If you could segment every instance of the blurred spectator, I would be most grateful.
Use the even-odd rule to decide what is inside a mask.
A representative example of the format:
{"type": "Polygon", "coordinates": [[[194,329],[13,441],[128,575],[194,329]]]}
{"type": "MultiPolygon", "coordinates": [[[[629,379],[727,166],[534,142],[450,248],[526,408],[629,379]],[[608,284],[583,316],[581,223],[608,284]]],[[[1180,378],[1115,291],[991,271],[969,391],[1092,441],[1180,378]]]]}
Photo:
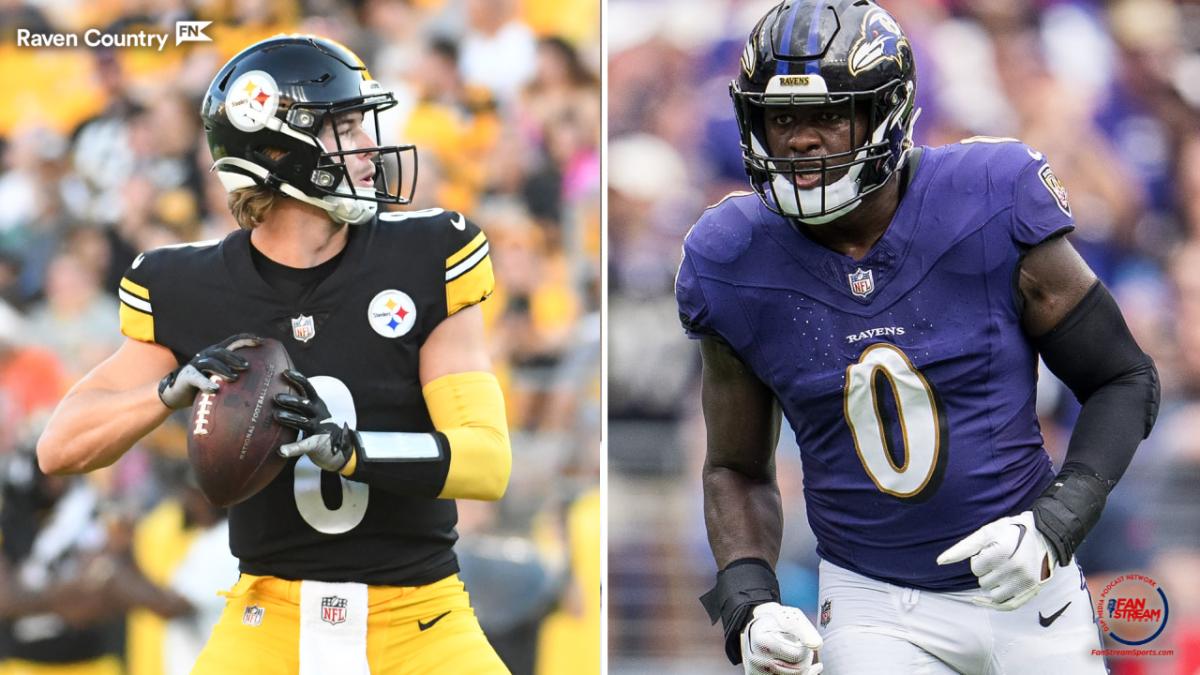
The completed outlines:
{"type": "MultiPolygon", "coordinates": [[[[110,50],[95,54],[95,70],[103,91],[104,108],[99,114],[82,122],[73,133],[72,161],[74,173],[82,185],[77,203],[70,204],[74,213],[89,219],[118,218],[122,212],[119,195],[121,186],[132,174],[137,150],[130,136],[134,117],[142,113],[142,107],[131,98],[130,87],[117,54],[110,50]]],[[[141,135],[143,153],[153,147],[154,139],[141,135]]]]}
{"type": "Polygon", "coordinates": [[[0,299],[0,467],[6,457],[21,442],[27,441],[37,426],[37,421],[45,417],[65,392],[69,381],[58,358],[48,349],[24,344],[31,338],[24,319],[14,310],[0,299]]]}
{"type": "Polygon", "coordinates": [[[599,103],[600,92],[598,79],[582,62],[578,53],[568,42],[555,36],[539,40],[537,50],[537,64],[534,76],[524,89],[520,104],[520,110],[527,119],[524,124],[534,137],[552,121],[567,116],[577,119],[584,138],[594,138],[599,132],[601,110],[599,103]]]}
{"type": "Polygon", "coordinates": [[[503,101],[510,101],[533,75],[536,67],[536,46],[534,34],[515,14],[516,4],[515,0],[466,0],[467,29],[461,48],[461,71],[466,83],[488,88],[503,101]]]}
{"type": "Polygon", "coordinates": [[[434,162],[441,187],[431,194],[430,203],[452,209],[473,212],[477,197],[484,185],[486,166],[479,158],[488,156],[493,150],[500,130],[494,102],[487,89],[466,87],[458,71],[458,47],[454,42],[444,39],[434,39],[428,43],[414,72],[414,91],[416,98],[401,137],[416,145],[423,154],[425,165],[434,162]]]}
{"type": "Polygon", "coordinates": [[[194,614],[166,620],[150,611],[140,610],[130,613],[128,623],[128,675],[184,675],[188,673],[224,608],[224,598],[211,590],[231,586],[238,576],[237,562],[228,549],[228,523],[223,510],[211,505],[197,487],[188,465],[181,460],[162,460],[156,461],[157,475],[167,496],[138,522],[134,531],[131,550],[133,559],[149,580],[177,592],[195,608],[194,614]]]}
{"type": "Polygon", "coordinates": [[[28,330],[40,337],[38,341],[54,350],[72,377],[79,377],[111,354],[119,345],[121,340],[116,301],[101,289],[101,270],[74,253],[62,252],[53,258],[47,270],[45,286],[45,300],[30,309],[28,330]]]}
{"type": "Polygon", "coordinates": [[[187,600],[147,581],[129,560],[119,538],[113,539],[104,523],[100,495],[85,478],[47,477],[38,470],[31,444],[3,461],[3,509],[0,513],[0,532],[3,536],[3,553],[0,557],[0,654],[16,672],[42,665],[88,667],[88,672],[120,674],[119,647],[120,626],[112,620],[132,607],[143,607],[161,616],[185,616],[193,611],[187,600]]]}
{"type": "Polygon", "coordinates": [[[600,673],[600,623],[601,580],[600,541],[602,512],[599,489],[594,488],[576,499],[567,510],[564,523],[567,552],[568,590],[556,611],[547,618],[540,637],[538,651],[538,674],[570,672],[585,675],[600,673]]]}
{"type": "Polygon", "coordinates": [[[542,424],[554,375],[566,352],[569,341],[575,338],[573,327],[580,314],[580,300],[570,289],[569,269],[562,254],[546,244],[544,236],[533,224],[524,208],[518,204],[494,202],[481,216],[490,224],[489,237],[498,289],[483,310],[493,329],[494,338],[512,366],[510,395],[505,398],[510,417],[518,426],[536,429],[542,424]]]}

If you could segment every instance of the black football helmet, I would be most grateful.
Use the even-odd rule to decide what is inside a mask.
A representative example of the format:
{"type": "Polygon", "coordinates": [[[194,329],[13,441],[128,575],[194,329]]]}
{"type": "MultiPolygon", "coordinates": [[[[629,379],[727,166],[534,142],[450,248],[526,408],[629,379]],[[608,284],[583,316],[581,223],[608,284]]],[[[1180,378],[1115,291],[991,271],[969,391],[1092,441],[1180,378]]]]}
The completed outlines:
{"type": "Polygon", "coordinates": [[[911,144],[912,129],[919,112],[915,107],[916,74],[912,48],[895,19],[884,9],[870,0],[787,0],[772,8],[756,25],[744,49],[739,76],[730,83],[730,94],[734,101],[745,168],[753,187],[770,210],[810,224],[827,223],[854,209],[866,195],[882,187],[903,163],[911,144]],[[851,149],[846,152],[807,157],[772,157],[767,143],[763,111],[772,107],[838,105],[849,105],[851,149]],[[798,174],[820,170],[821,182],[811,189],[800,189],[795,182],[798,174]],[[868,128],[865,142],[855,147],[857,113],[866,108],[868,128]],[[839,173],[845,173],[835,181],[828,180],[839,173]]]}
{"type": "Polygon", "coordinates": [[[254,44],[237,54],[215,75],[202,104],[201,113],[216,172],[228,192],[263,184],[288,196],[324,209],[335,222],[357,224],[371,220],[380,204],[410,204],[416,180],[416,153],[414,145],[380,145],[379,113],[397,105],[393,95],[371,78],[365,64],[348,48],[332,40],[306,35],[278,35],[254,44]],[[373,126],[375,147],[344,149],[337,133],[332,134],[336,147],[326,147],[318,137],[324,125],[336,121],[341,114],[362,111],[365,126],[373,126]],[[374,187],[354,186],[345,162],[346,156],[371,153],[375,164],[374,187]],[[405,184],[403,153],[410,153],[411,175],[405,184]],[[387,167],[395,166],[394,182],[388,174],[387,167]]]}

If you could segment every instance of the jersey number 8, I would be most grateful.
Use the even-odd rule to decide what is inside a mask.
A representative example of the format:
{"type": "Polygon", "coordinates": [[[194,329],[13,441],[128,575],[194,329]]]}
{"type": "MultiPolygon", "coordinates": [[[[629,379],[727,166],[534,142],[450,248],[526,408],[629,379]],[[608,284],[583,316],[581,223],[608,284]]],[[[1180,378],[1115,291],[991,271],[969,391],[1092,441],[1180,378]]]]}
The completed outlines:
{"type": "MultiPolygon", "coordinates": [[[[342,495],[341,505],[334,510],[327,507],[321,491],[322,471],[306,456],[301,456],[294,467],[294,494],[297,508],[302,518],[317,531],[326,534],[341,534],[354,528],[362,521],[366,513],[369,495],[369,486],[364,483],[348,480],[341,475],[337,475],[342,495]]],[[[349,424],[353,428],[357,427],[357,415],[352,395],[345,383],[336,377],[326,376],[316,376],[309,379],[321,399],[327,404],[333,422],[349,424]]]]}

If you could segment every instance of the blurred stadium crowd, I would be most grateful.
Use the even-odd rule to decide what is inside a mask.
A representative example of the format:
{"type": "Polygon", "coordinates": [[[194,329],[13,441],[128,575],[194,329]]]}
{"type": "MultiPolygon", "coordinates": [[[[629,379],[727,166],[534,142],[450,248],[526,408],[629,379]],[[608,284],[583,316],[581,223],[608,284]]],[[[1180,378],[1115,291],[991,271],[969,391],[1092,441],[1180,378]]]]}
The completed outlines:
{"type": "Polygon", "coordinates": [[[0,0],[0,363],[0,674],[30,673],[29,664],[98,659],[96,672],[185,673],[224,602],[216,593],[236,581],[236,561],[229,557],[222,513],[208,505],[187,478],[185,419],[169,422],[108,470],[80,478],[45,477],[38,472],[32,451],[40,427],[65,389],[119,345],[116,282],[137,253],[160,245],[222,237],[235,228],[220,184],[207,173],[211,160],[198,117],[199,102],[218,66],[251,42],[282,32],[315,33],[338,40],[357,52],[401,103],[384,117],[384,141],[416,144],[421,165],[413,209],[439,206],[465,212],[488,232],[499,290],[483,307],[513,430],[514,469],[507,497],[499,504],[460,501],[460,557],[480,622],[514,673],[599,673],[600,521],[599,495],[600,383],[600,2],[591,0],[0,0]],[[118,51],[17,48],[14,31],[170,31],[179,19],[209,19],[210,43],[118,51]]]}
{"type": "MultiPolygon", "coordinates": [[[[1079,555],[1091,584],[1103,583],[1119,572],[1140,571],[1158,579],[1170,599],[1170,617],[1164,635],[1147,647],[1175,650],[1173,657],[1111,659],[1115,675],[1193,675],[1200,671],[1200,423],[1200,3],[1188,0],[880,0],[903,25],[916,51],[920,116],[916,142],[934,146],[976,135],[1017,137],[1043,152],[1068,189],[1079,228],[1070,238],[1118,299],[1139,343],[1157,362],[1164,392],[1160,419],[1079,555]]],[[[698,392],[699,355],[678,324],[671,288],[683,237],[705,206],[746,185],[728,88],[749,31],[773,0],[610,0],[608,5],[609,251],[609,611],[611,672],[731,672],[721,653],[718,629],[709,626],[696,598],[711,585],[715,570],[702,521],[700,471],[705,444],[698,392]]],[[[786,431],[777,458],[785,509],[785,534],[779,572],[786,602],[816,612],[816,547],[804,517],[798,451],[786,431]]],[[[1049,451],[1060,463],[1078,404],[1047,372],[1039,384],[1039,410],[1049,451]]]]}

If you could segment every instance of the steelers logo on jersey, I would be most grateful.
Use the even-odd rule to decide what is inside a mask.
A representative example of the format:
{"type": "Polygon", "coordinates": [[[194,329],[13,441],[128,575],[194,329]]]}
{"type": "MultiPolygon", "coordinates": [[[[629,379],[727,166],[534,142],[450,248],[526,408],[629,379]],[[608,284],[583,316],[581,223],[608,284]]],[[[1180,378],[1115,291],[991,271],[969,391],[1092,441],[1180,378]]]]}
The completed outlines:
{"type": "Polygon", "coordinates": [[[410,296],[400,290],[388,289],[376,294],[368,306],[368,320],[373,330],[380,335],[386,338],[397,338],[406,334],[415,326],[417,310],[414,302],[410,296]]]}

